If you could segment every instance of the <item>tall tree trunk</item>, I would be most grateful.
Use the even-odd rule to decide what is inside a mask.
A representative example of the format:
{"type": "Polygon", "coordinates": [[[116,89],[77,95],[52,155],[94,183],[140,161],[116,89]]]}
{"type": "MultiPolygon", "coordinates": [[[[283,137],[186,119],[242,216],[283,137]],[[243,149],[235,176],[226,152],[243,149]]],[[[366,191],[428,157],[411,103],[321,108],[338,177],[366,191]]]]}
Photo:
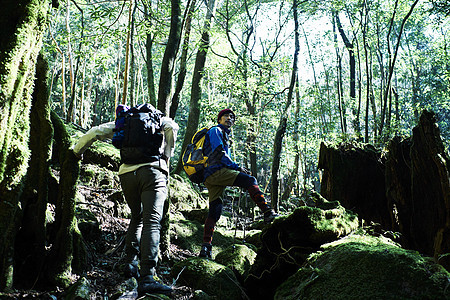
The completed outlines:
{"type": "Polygon", "coordinates": [[[147,34],[146,37],[146,56],[147,78],[147,82],[149,98],[149,102],[155,107],[157,106],[157,101],[156,97],[154,72],[153,65],[153,58],[152,54],[153,42],[153,37],[151,34],[147,34]]]}
{"type": "MultiPolygon", "coordinates": [[[[117,54],[117,69],[115,81],[114,99],[114,108],[117,107],[120,101],[120,84],[121,76],[120,78],[121,71],[121,67],[120,63],[121,59],[121,51],[118,51],[117,54]]],[[[120,49],[120,44],[119,47],[120,49]]]]}
{"type": "Polygon", "coordinates": [[[356,66],[354,52],[354,48],[353,43],[350,42],[348,38],[343,29],[339,16],[337,12],[334,12],[338,30],[349,53],[350,78],[350,99],[352,103],[356,98],[356,66]]]}
{"type": "MultiPolygon", "coordinates": [[[[405,24],[408,19],[412,13],[419,0],[415,0],[411,6],[410,10],[408,12],[403,19],[402,22],[401,26],[398,33],[396,47],[395,45],[395,49],[392,60],[390,62],[388,76],[386,85],[384,93],[384,99],[388,99],[388,95],[391,90],[391,85],[392,77],[394,72],[394,68],[397,56],[404,27],[405,24]]],[[[380,126],[380,132],[382,132],[384,123],[384,118],[382,118],[382,122],[380,126]]],[[[394,9],[394,14],[392,19],[394,19],[395,14],[395,10],[394,9]]],[[[396,0],[396,4],[397,6],[397,2],[396,0]]]]}
{"type": "Polygon", "coordinates": [[[181,23],[181,0],[171,0],[171,25],[167,44],[165,49],[164,56],[162,61],[160,77],[158,97],[158,103],[157,105],[158,109],[167,115],[169,115],[170,100],[170,96],[172,85],[172,76],[174,67],[174,63],[178,49],[179,44],[181,35],[182,24],[181,23]]]}
{"type": "Polygon", "coordinates": [[[73,91],[75,84],[73,66],[72,48],[71,43],[71,31],[69,23],[70,15],[70,0],[66,0],[66,11],[65,22],[67,34],[67,51],[69,68],[70,88],[70,97],[67,110],[66,121],[71,122],[73,121],[73,97],[74,91],[73,91]]]}
{"type": "Polygon", "coordinates": [[[184,40],[183,39],[182,51],[180,61],[179,71],[177,79],[176,84],[175,90],[171,101],[170,110],[169,114],[170,118],[174,119],[177,111],[180,99],[180,95],[183,87],[187,71],[186,66],[189,47],[190,34],[191,30],[191,22],[195,7],[196,3],[196,0],[194,0],[189,4],[189,8],[186,16],[184,40]]]}
{"type": "Polygon", "coordinates": [[[134,38],[135,24],[134,26],[135,20],[135,13],[137,6],[136,4],[133,9],[132,15],[131,17],[130,40],[130,50],[129,48],[130,54],[130,89],[129,93],[130,97],[130,102],[129,100],[130,106],[134,107],[136,104],[136,100],[134,96],[135,94],[135,82],[136,76],[135,78],[136,68],[135,60],[134,45],[134,38]]]}
{"type": "Polygon", "coordinates": [[[364,22],[362,27],[363,43],[365,58],[366,80],[366,102],[365,111],[364,134],[364,140],[367,144],[369,141],[369,114],[370,90],[370,85],[369,64],[368,62],[369,58],[367,41],[368,19],[368,11],[367,4],[365,4],[364,17],[364,22]]]}
{"type": "MultiPolygon", "coordinates": [[[[295,145],[295,152],[294,165],[289,176],[287,180],[285,189],[281,197],[281,200],[284,201],[288,200],[295,185],[299,174],[300,153],[299,142],[299,127],[298,122],[295,122],[294,136],[293,137],[295,145]]],[[[299,120],[300,116],[300,102],[298,90],[298,79],[296,85],[296,103],[295,120],[299,120]]]]}
{"type": "Polygon", "coordinates": [[[297,81],[298,65],[298,58],[300,46],[299,45],[299,33],[298,10],[298,0],[293,0],[293,10],[295,29],[295,45],[292,70],[290,84],[286,104],[275,136],[273,152],[272,175],[271,193],[272,205],[277,212],[279,208],[278,193],[278,174],[280,165],[282,145],[284,136],[286,131],[288,115],[288,111],[291,104],[294,92],[295,85],[297,81]]]}
{"type": "Polygon", "coordinates": [[[19,225],[21,210],[19,201],[22,191],[22,182],[27,171],[29,155],[28,143],[29,139],[29,115],[36,63],[37,57],[42,44],[43,33],[47,26],[47,14],[50,7],[50,0],[26,0],[18,2],[13,0],[3,4],[0,13],[0,71],[0,108],[1,112],[0,117],[0,291],[9,290],[13,284],[14,262],[13,258],[15,237],[19,225]]]}
{"type": "Polygon", "coordinates": [[[337,41],[336,26],[336,22],[335,18],[332,18],[333,30],[333,35],[335,46],[336,55],[337,69],[337,96],[340,121],[341,128],[342,134],[345,134],[347,130],[346,129],[346,115],[342,89],[343,85],[342,72],[342,57],[339,52],[337,41]]]}
{"type": "MultiPolygon", "coordinates": [[[[200,41],[195,63],[193,74],[191,90],[191,94],[187,126],[181,150],[181,153],[183,153],[198,128],[200,112],[201,88],[201,80],[203,76],[203,72],[209,47],[211,21],[215,7],[215,0],[209,0],[203,30],[202,36],[200,41]]],[[[177,165],[173,173],[179,174],[182,170],[182,155],[180,155],[177,165]]]]}

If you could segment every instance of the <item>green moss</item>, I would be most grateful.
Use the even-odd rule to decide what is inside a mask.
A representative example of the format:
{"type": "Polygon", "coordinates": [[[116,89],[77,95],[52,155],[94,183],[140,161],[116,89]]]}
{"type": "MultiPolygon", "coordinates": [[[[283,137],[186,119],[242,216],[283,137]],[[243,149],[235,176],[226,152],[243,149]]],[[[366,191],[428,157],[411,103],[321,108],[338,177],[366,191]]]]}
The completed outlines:
{"type": "Polygon", "coordinates": [[[223,252],[218,253],[215,259],[216,262],[226,266],[233,270],[237,276],[237,277],[242,279],[246,277],[251,266],[254,262],[256,257],[256,252],[249,247],[245,245],[239,244],[234,244],[221,251],[223,252]]]}
{"type": "Polygon", "coordinates": [[[171,217],[170,235],[171,241],[174,244],[193,253],[198,253],[200,250],[200,246],[202,242],[203,232],[203,224],[196,221],[185,220],[183,216],[179,214],[172,214],[171,217]]]}
{"type": "Polygon", "coordinates": [[[90,186],[100,186],[107,189],[120,189],[120,182],[118,177],[117,172],[111,170],[94,164],[82,164],[80,170],[80,178],[81,183],[90,186]]]}
{"type": "Polygon", "coordinates": [[[307,264],[278,288],[274,299],[450,299],[450,291],[445,291],[450,279],[450,274],[438,265],[414,252],[402,249],[393,242],[385,238],[378,237],[351,235],[335,242],[324,245],[324,251],[315,253],[308,259],[307,264]]]}
{"type": "Polygon", "coordinates": [[[171,176],[169,182],[169,195],[171,200],[171,204],[175,210],[182,210],[203,209],[208,207],[208,203],[206,199],[202,196],[195,190],[190,182],[186,180],[182,177],[175,174],[171,176]]]}
{"type": "Polygon", "coordinates": [[[175,279],[179,275],[180,284],[185,284],[197,290],[202,290],[209,295],[218,297],[216,299],[241,299],[242,288],[239,284],[232,270],[227,267],[210,260],[199,258],[189,258],[174,265],[172,269],[172,275],[175,279]]]}

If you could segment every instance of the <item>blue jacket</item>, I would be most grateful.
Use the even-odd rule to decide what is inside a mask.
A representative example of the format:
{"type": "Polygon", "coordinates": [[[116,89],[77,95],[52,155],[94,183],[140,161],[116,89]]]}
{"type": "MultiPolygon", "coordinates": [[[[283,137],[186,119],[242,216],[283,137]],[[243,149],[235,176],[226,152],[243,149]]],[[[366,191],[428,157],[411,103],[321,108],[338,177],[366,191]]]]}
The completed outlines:
{"type": "Polygon", "coordinates": [[[230,129],[220,124],[211,128],[210,128],[205,137],[205,142],[204,153],[208,158],[208,165],[205,169],[204,175],[204,179],[205,179],[217,171],[223,168],[227,168],[235,170],[239,170],[239,165],[231,159],[230,154],[229,143],[229,139],[230,129]]]}

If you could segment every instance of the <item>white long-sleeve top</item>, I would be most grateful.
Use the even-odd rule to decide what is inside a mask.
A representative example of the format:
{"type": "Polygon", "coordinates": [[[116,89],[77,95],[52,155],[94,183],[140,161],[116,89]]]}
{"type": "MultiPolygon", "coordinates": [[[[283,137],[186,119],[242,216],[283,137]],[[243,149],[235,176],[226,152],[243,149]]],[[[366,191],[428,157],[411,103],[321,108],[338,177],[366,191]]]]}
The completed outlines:
{"type": "MultiPolygon", "coordinates": [[[[91,128],[82,136],[73,148],[74,154],[81,156],[85,151],[88,148],[97,140],[102,140],[111,139],[114,133],[113,129],[115,128],[115,122],[108,122],[91,128]]],[[[163,142],[161,146],[162,153],[167,157],[172,157],[174,153],[175,144],[179,127],[170,117],[163,117],[161,121],[163,129],[163,142]]],[[[158,161],[139,164],[120,164],[118,175],[134,171],[143,166],[149,165],[163,170],[168,172],[167,160],[161,159],[158,161]]]]}

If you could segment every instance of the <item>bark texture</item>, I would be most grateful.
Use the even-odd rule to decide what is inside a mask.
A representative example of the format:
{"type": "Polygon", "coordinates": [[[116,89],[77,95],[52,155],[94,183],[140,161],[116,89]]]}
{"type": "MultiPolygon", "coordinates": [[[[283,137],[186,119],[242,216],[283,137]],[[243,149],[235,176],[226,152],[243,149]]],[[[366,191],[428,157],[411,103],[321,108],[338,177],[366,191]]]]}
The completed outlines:
{"type": "Polygon", "coordinates": [[[380,160],[381,152],[369,145],[360,148],[350,144],[342,144],[336,147],[322,143],[320,150],[318,167],[323,170],[321,185],[321,193],[325,198],[333,201],[338,200],[343,206],[356,212],[362,219],[375,222],[380,224],[384,227],[390,227],[391,223],[385,192],[385,183],[384,166],[380,160]]]}
{"type": "Polygon", "coordinates": [[[42,37],[47,23],[46,16],[51,2],[47,0],[37,0],[15,1],[3,1],[0,13],[0,147],[0,290],[7,290],[11,288],[13,283],[13,260],[15,236],[21,216],[20,198],[22,191],[22,183],[27,170],[30,153],[28,148],[29,130],[29,113],[31,105],[31,97],[33,86],[36,60],[42,44],[42,37]]]}
{"type": "Polygon", "coordinates": [[[450,257],[442,255],[450,253],[450,158],[444,147],[436,121],[434,113],[425,111],[421,115],[418,126],[414,127],[412,137],[401,141],[397,139],[391,142],[386,168],[387,188],[387,195],[393,211],[393,221],[396,226],[407,238],[408,246],[428,255],[432,256],[450,271],[450,257]]]}

